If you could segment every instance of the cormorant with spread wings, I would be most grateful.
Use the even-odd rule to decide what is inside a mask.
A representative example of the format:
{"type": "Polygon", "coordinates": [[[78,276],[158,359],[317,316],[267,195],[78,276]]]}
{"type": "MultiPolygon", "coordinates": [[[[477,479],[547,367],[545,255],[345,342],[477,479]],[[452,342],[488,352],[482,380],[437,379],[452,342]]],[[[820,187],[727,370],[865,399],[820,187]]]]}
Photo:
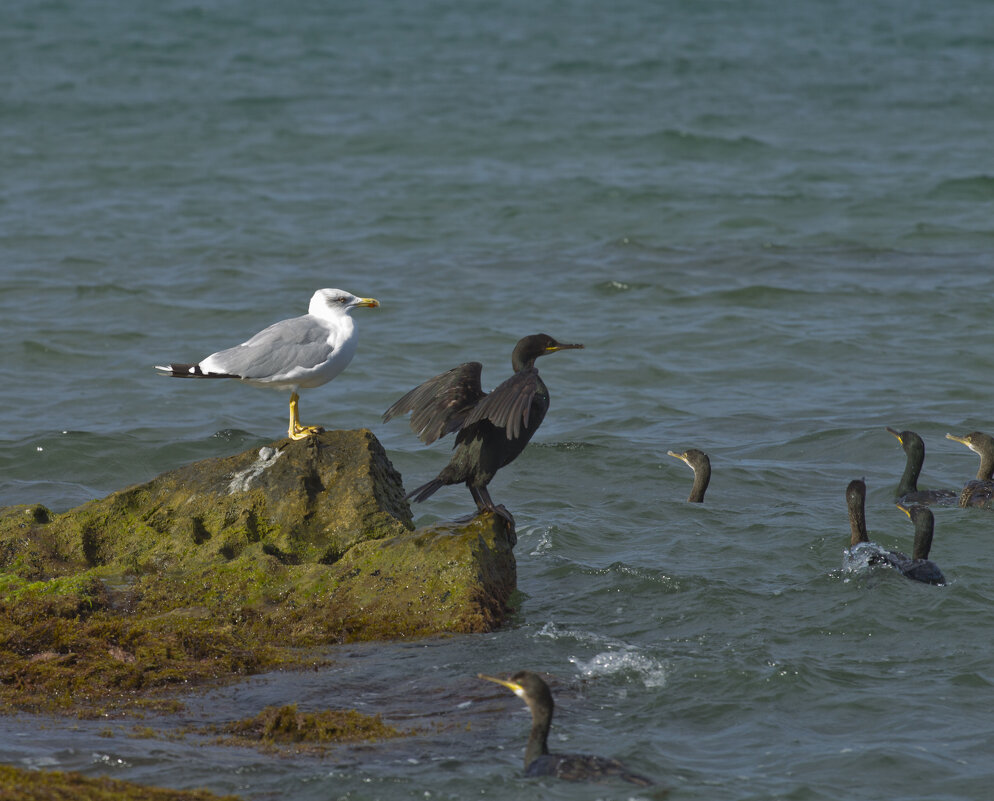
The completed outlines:
{"type": "Polygon", "coordinates": [[[583,348],[582,344],[562,344],[546,334],[525,336],[518,341],[512,353],[513,375],[489,393],[483,391],[481,385],[482,365],[478,362],[467,362],[426,381],[403,396],[384,413],[383,421],[411,412],[410,428],[428,445],[449,433],[457,432],[452,459],[436,478],[408,493],[407,497],[419,502],[425,500],[443,486],[465,483],[471,493],[479,511],[498,511],[486,488],[497,472],[519,455],[540,425],[549,407],[549,393],[534,364],[537,358],[560,350],[583,348]]]}

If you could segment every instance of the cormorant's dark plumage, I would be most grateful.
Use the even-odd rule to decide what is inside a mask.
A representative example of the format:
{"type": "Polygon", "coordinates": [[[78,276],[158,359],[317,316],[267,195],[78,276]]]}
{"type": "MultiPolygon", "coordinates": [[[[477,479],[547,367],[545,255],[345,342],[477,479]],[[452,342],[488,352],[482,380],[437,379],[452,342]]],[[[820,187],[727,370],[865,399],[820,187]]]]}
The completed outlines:
{"type": "Polygon", "coordinates": [[[538,357],[561,350],[583,348],[581,344],[562,344],[546,334],[536,334],[519,339],[512,353],[513,375],[488,394],[483,391],[481,385],[482,364],[475,362],[465,363],[426,381],[403,396],[384,413],[384,421],[411,411],[411,429],[427,444],[449,433],[456,432],[455,451],[449,463],[436,478],[410,492],[407,497],[419,502],[428,498],[442,486],[466,483],[479,511],[497,511],[486,487],[498,470],[512,461],[520,454],[541,423],[549,407],[549,392],[533,363],[538,357]]]}
{"type": "Polygon", "coordinates": [[[909,578],[929,584],[944,585],[947,581],[938,566],[928,558],[932,543],[934,528],[934,515],[927,507],[917,504],[909,507],[899,503],[898,507],[908,515],[915,527],[915,532],[912,557],[908,559],[905,555],[898,552],[891,552],[897,559],[897,563],[892,565],[909,578]]]}
{"type": "Polygon", "coordinates": [[[866,490],[865,481],[856,478],[847,485],[846,496],[848,514],[851,531],[850,547],[854,548],[863,543],[869,543],[865,519],[865,498],[866,490]]]}
{"type": "Polygon", "coordinates": [[[895,495],[895,501],[909,505],[917,504],[924,505],[956,505],[958,498],[958,493],[951,490],[918,490],[917,481],[923,466],[925,451],[924,442],[918,434],[910,430],[898,431],[890,427],[886,427],[887,431],[897,438],[907,456],[905,469],[895,495]]]}
{"type": "Polygon", "coordinates": [[[933,535],[934,517],[930,509],[917,504],[909,509],[899,505],[915,523],[915,536],[913,554],[911,558],[900,552],[886,550],[869,540],[865,520],[865,499],[866,489],[864,481],[857,479],[850,482],[846,491],[846,496],[851,532],[850,547],[851,553],[861,546],[867,550],[867,564],[874,566],[882,565],[896,569],[907,578],[929,584],[945,584],[945,578],[936,564],[928,560],[933,535]]]}
{"type": "Polygon", "coordinates": [[[970,481],[965,484],[959,496],[959,506],[966,507],[992,508],[992,499],[994,499],[994,438],[982,432],[976,431],[961,437],[946,433],[946,438],[965,445],[980,456],[981,460],[976,479],[970,481]]]}
{"type": "Polygon", "coordinates": [[[652,780],[630,771],[617,760],[591,755],[569,754],[551,754],[548,749],[547,741],[554,709],[554,701],[548,686],[539,675],[530,671],[524,670],[516,673],[507,680],[479,674],[479,677],[505,686],[525,701],[531,712],[532,724],[524,758],[526,776],[551,776],[572,781],[596,781],[614,777],[642,786],[649,786],[653,784],[652,780]]]}
{"type": "Polygon", "coordinates": [[[687,464],[694,472],[695,480],[688,501],[702,503],[711,478],[711,467],[709,458],[707,454],[697,449],[690,449],[682,453],[667,451],[668,455],[681,460],[687,464]]]}

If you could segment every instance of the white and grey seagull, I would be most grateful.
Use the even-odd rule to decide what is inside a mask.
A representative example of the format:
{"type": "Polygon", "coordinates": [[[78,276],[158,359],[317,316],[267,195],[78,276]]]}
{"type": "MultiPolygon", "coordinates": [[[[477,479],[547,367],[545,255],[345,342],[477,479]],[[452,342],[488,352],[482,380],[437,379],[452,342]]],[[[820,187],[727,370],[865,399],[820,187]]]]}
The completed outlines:
{"type": "Polygon", "coordinates": [[[348,366],[356,352],[357,335],[350,311],[358,307],[378,307],[380,302],[372,298],[361,298],[339,289],[318,289],[311,298],[307,314],[277,322],[256,334],[240,345],[213,353],[197,363],[175,363],[155,367],[162,375],[185,378],[232,378],[255,386],[291,390],[288,436],[294,440],[300,440],[323,430],[320,426],[305,426],[300,423],[298,415],[298,390],[320,386],[334,378],[348,366]]]}

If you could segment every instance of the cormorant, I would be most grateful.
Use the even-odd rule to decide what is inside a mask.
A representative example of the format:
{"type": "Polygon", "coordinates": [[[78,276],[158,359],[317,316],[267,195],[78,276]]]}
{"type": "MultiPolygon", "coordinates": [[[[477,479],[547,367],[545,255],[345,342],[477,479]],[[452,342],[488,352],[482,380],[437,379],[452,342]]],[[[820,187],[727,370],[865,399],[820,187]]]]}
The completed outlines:
{"type": "Polygon", "coordinates": [[[411,411],[410,427],[426,445],[451,432],[457,432],[451,460],[436,478],[408,493],[406,497],[422,502],[443,486],[466,483],[479,512],[492,511],[507,515],[506,509],[495,507],[486,487],[498,470],[511,462],[519,455],[540,425],[549,407],[549,392],[533,363],[538,357],[562,350],[583,348],[582,344],[562,344],[544,333],[520,338],[512,353],[513,375],[487,394],[481,388],[482,365],[478,362],[465,363],[426,381],[403,396],[383,414],[384,422],[411,411]]]}
{"type": "Polygon", "coordinates": [[[898,439],[907,457],[903,475],[896,491],[895,499],[901,503],[911,505],[915,504],[930,505],[955,505],[959,494],[951,490],[918,490],[917,481],[924,463],[925,451],[923,440],[917,433],[907,430],[899,432],[889,426],[885,429],[898,439]]]}
{"type": "Polygon", "coordinates": [[[691,502],[702,503],[711,478],[711,467],[708,455],[699,449],[690,449],[682,453],[667,451],[668,455],[683,461],[694,471],[694,481],[691,493],[687,500],[691,502]]]}
{"type": "Polygon", "coordinates": [[[524,758],[525,776],[551,776],[572,781],[599,781],[610,777],[617,778],[642,786],[654,785],[652,780],[630,771],[619,761],[598,756],[573,754],[550,754],[547,741],[554,709],[554,701],[548,686],[540,676],[532,671],[523,670],[516,673],[508,680],[478,674],[480,678],[497,683],[509,689],[525,701],[532,715],[532,724],[524,758]]]}
{"type": "Polygon", "coordinates": [[[850,482],[846,491],[846,497],[851,531],[850,548],[848,554],[851,558],[864,557],[868,566],[887,566],[897,570],[910,579],[932,584],[944,584],[945,580],[937,566],[927,559],[931,545],[934,521],[931,509],[918,505],[912,507],[910,512],[899,505],[915,522],[915,538],[913,556],[910,560],[904,553],[887,550],[869,540],[865,520],[865,482],[859,478],[850,482]]]}
{"type": "Polygon", "coordinates": [[[288,436],[297,441],[324,430],[318,426],[305,426],[300,423],[298,413],[299,389],[317,387],[333,379],[348,366],[356,351],[357,337],[354,324],[349,313],[354,308],[380,306],[376,299],[357,297],[343,290],[327,288],[316,291],[310,299],[308,314],[276,322],[240,345],[213,353],[198,363],[175,363],[154,368],[166,376],[186,378],[233,378],[252,385],[291,391],[288,436]]]}
{"type": "Polygon", "coordinates": [[[991,508],[991,503],[994,496],[994,438],[982,432],[975,431],[962,437],[947,433],[946,438],[965,445],[980,456],[981,460],[976,479],[970,481],[965,484],[959,496],[959,506],[966,507],[991,508]]]}
{"type": "Polygon", "coordinates": [[[928,507],[916,504],[909,507],[899,503],[897,508],[906,513],[915,526],[915,531],[912,556],[910,560],[898,552],[891,552],[895,557],[903,557],[903,562],[893,565],[907,577],[924,583],[939,585],[947,584],[945,578],[938,566],[928,558],[932,543],[934,528],[934,515],[928,507]]]}
{"type": "Polygon", "coordinates": [[[856,479],[851,481],[847,487],[846,494],[849,521],[851,530],[850,548],[855,548],[862,544],[869,544],[869,540],[866,527],[865,516],[865,497],[866,491],[865,482],[861,479],[856,479]]]}

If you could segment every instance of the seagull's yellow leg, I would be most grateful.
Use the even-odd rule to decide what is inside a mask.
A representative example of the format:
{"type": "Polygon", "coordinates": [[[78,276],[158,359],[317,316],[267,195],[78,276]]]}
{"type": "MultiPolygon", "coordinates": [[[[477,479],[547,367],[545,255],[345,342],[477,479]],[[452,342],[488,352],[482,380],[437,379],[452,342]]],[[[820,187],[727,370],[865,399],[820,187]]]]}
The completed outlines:
{"type": "Polygon", "coordinates": [[[289,407],[290,409],[290,417],[288,433],[289,438],[293,440],[301,440],[311,435],[322,432],[324,429],[319,426],[305,426],[300,423],[298,415],[298,407],[299,395],[295,392],[291,394],[289,407]]]}

